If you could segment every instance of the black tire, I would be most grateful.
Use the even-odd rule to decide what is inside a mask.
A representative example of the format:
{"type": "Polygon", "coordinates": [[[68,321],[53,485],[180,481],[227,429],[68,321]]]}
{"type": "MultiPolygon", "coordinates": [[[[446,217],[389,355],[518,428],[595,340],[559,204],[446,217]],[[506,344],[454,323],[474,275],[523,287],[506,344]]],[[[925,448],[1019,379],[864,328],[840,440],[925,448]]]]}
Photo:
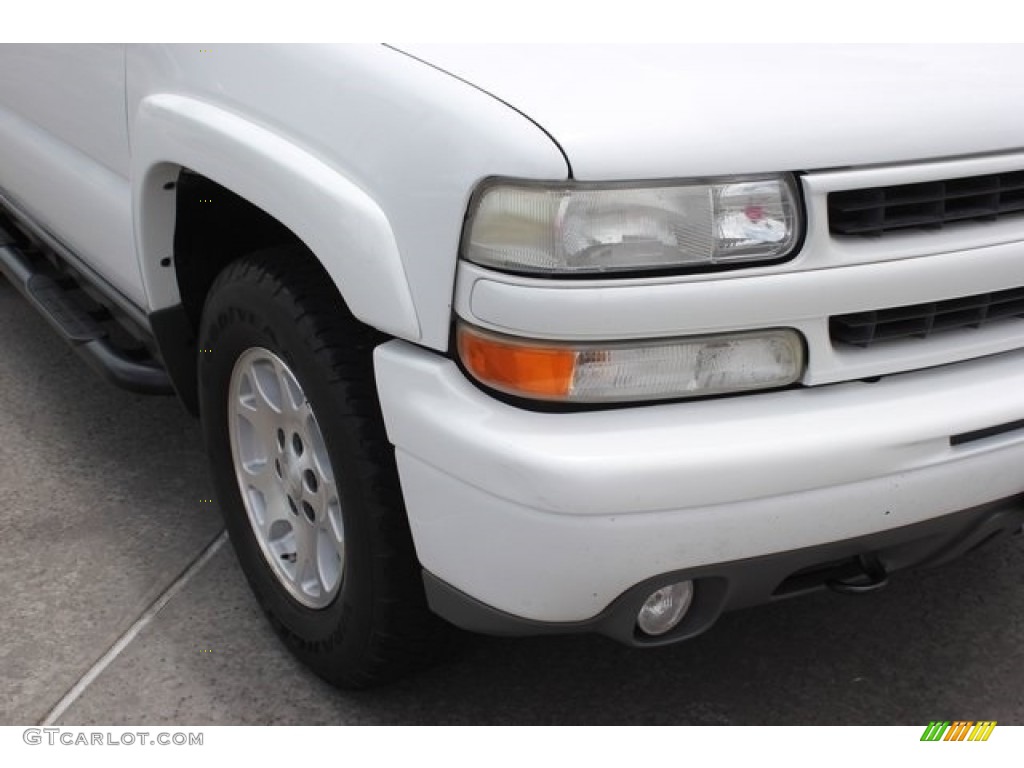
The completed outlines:
{"type": "Polygon", "coordinates": [[[432,660],[447,629],[428,609],[401,495],[393,449],[386,438],[373,376],[372,351],[385,337],[353,319],[329,279],[307,251],[299,247],[286,247],[251,255],[228,266],[213,283],[203,311],[199,343],[198,374],[201,416],[219,504],[240,564],[263,610],[288,647],[317,674],[338,687],[363,688],[393,680],[432,660]],[[229,388],[235,363],[246,350],[259,346],[274,353],[292,370],[316,415],[336,479],[345,533],[343,576],[337,593],[327,607],[311,608],[294,599],[270,566],[252,529],[236,477],[229,431],[229,388]]]}

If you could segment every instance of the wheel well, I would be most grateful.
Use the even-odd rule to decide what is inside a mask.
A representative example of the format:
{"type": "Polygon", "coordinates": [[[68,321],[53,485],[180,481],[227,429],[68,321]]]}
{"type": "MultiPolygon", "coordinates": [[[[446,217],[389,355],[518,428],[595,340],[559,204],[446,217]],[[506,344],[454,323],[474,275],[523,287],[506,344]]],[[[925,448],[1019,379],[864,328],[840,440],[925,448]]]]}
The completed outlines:
{"type": "Polygon", "coordinates": [[[217,275],[229,264],[241,257],[256,250],[300,242],[297,236],[270,215],[236,194],[203,176],[183,169],[176,184],[176,216],[173,249],[175,273],[183,308],[194,329],[198,326],[207,292],[217,275]]]}
{"type": "Polygon", "coordinates": [[[293,232],[260,208],[206,177],[182,168],[175,183],[176,210],[173,243],[173,265],[181,303],[150,315],[151,326],[159,344],[164,363],[179,395],[188,410],[195,416],[199,411],[196,375],[197,332],[207,294],[217,275],[228,265],[245,255],[259,250],[302,242],[293,232]]]}

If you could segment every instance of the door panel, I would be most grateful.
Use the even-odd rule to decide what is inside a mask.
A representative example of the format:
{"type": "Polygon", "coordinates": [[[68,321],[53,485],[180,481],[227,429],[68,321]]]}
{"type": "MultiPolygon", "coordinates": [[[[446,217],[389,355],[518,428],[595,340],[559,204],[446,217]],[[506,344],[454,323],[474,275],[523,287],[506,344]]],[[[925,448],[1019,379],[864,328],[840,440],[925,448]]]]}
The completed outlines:
{"type": "Polygon", "coordinates": [[[124,45],[92,44],[88,45],[0,45],[0,189],[136,305],[143,305],[144,295],[134,249],[129,180],[129,157],[124,94],[124,45]]]}

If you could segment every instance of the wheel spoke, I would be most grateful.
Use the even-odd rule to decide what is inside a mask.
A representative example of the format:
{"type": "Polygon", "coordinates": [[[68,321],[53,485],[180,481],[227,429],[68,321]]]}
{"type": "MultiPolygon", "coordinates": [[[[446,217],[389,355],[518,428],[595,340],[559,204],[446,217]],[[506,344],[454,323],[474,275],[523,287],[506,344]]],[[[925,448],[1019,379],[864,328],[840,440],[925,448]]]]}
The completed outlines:
{"type": "Polygon", "coordinates": [[[306,428],[312,448],[315,463],[318,473],[325,481],[333,483],[333,474],[325,443],[317,422],[311,410],[305,421],[306,428]]]}
{"type": "Polygon", "coordinates": [[[250,363],[248,374],[251,378],[257,398],[266,406],[276,413],[281,413],[283,399],[280,379],[274,362],[265,358],[257,358],[250,363]]]}
{"type": "Polygon", "coordinates": [[[331,522],[327,513],[323,513],[317,525],[316,531],[317,539],[317,572],[325,592],[331,592],[340,580],[344,565],[344,554],[343,539],[339,540],[334,526],[331,522]]]}
{"type": "Polygon", "coordinates": [[[297,381],[286,366],[281,361],[275,361],[275,367],[282,396],[281,400],[282,410],[286,409],[296,413],[306,402],[305,396],[297,381]]]}
{"type": "Polygon", "coordinates": [[[261,435],[267,438],[273,435],[280,420],[279,414],[274,411],[267,402],[260,400],[260,406],[254,411],[250,411],[246,413],[247,416],[251,413],[255,420],[254,426],[257,426],[261,435]]]}
{"type": "Polygon", "coordinates": [[[287,510],[278,484],[270,469],[268,464],[264,464],[257,472],[245,472],[243,490],[247,508],[254,523],[264,537],[269,537],[271,533],[271,527],[277,520],[287,520],[287,510]]]}
{"type": "Polygon", "coordinates": [[[242,446],[245,458],[249,460],[267,460],[273,453],[277,417],[265,403],[253,404],[239,402],[236,412],[236,417],[248,422],[249,432],[243,436],[250,444],[242,446]]]}
{"type": "Polygon", "coordinates": [[[329,529],[333,539],[339,547],[343,547],[345,539],[343,521],[341,515],[341,507],[336,488],[333,481],[327,481],[321,490],[323,497],[324,523],[329,529]]]}
{"type": "Polygon", "coordinates": [[[308,597],[315,598],[320,597],[321,587],[317,572],[316,562],[315,541],[311,535],[308,527],[303,525],[303,532],[296,539],[301,542],[298,546],[298,567],[296,571],[296,584],[308,597]]]}
{"type": "Polygon", "coordinates": [[[289,582],[293,582],[298,559],[297,544],[294,527],[280,523],[270,528],[279,530],[280,535],[273,538],[268,537],[268,550],[274,559],[275,571],[282,575],[284,580],[289,582]]]}

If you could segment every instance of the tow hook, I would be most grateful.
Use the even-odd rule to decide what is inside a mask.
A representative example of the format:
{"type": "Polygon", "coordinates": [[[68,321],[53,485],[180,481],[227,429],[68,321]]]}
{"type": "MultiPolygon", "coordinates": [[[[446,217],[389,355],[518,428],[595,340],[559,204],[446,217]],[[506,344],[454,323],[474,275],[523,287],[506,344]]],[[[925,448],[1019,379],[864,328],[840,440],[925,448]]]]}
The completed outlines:
{"type": "Polygon", "coordinates": [[[869,553],[858,556],[858,562],[864,573],[847,579],[827,581],[826,585],[835,592],[843,594],[864,594],[878,590],[887,585],[888,581],[888,574],[884,566],[875,553],[869,553]]]}

